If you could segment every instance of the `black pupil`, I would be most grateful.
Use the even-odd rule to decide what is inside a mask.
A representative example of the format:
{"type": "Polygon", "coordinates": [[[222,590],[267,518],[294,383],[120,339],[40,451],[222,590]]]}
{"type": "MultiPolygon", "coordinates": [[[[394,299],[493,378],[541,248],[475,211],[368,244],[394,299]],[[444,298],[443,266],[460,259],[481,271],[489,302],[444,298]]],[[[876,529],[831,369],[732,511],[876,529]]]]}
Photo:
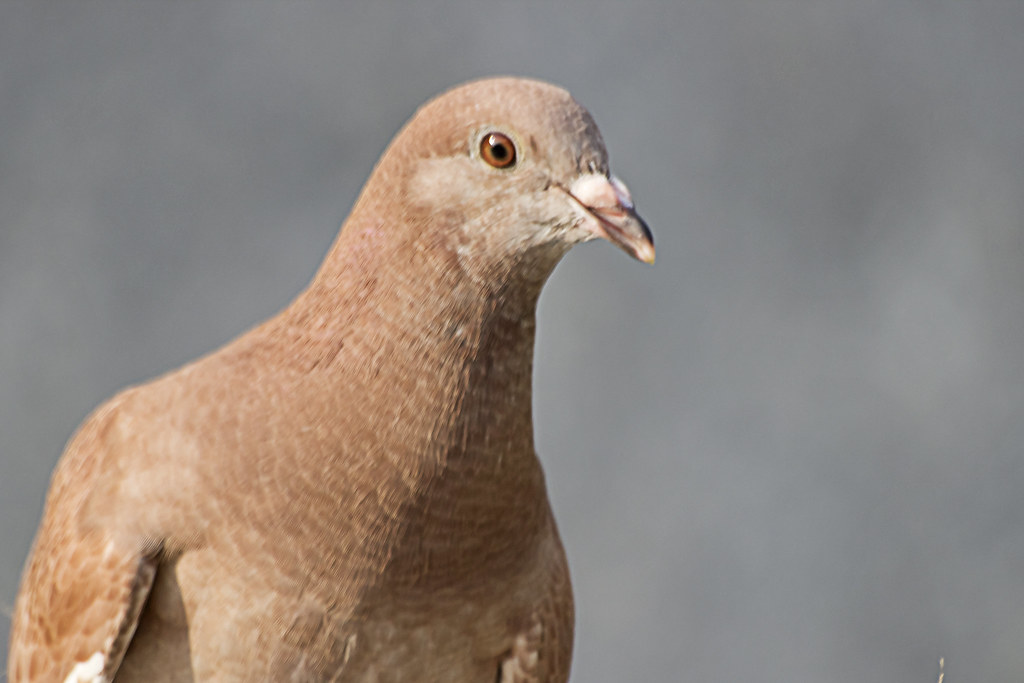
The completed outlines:
{"type": "Polygon", "coordinates": [[[508,149],[502,142],[491,139],[491,150],[495,159],[499,161],[504,161],[509,155],[508,149]]]}

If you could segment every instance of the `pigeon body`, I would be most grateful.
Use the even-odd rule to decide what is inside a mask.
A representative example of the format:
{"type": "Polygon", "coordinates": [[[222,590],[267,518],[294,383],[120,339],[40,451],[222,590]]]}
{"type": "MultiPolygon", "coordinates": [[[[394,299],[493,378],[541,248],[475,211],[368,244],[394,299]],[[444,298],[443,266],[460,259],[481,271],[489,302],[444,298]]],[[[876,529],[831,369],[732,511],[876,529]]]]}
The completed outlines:
{"type": "Polygon", "coordinates": [[[653,261],[653,244],[623,185],[609,173],[605,147],[590,115],[563,90],[537,81],[501,77],[463,85],[424,105],[396,137],[379,161],[313,282],[281,313],[213,353],[149,383],[127,389],[99,407],[72,438],[56,470],[15,608],[9,662],[11,683],[62,681],[445,681],[459,682],[566,681],[573,637],[573,607],[568,570],[532,441],[531,380],[536,304],[542,285],[562,255],[575,243],[603,236],[642,260],[653,261]]]}

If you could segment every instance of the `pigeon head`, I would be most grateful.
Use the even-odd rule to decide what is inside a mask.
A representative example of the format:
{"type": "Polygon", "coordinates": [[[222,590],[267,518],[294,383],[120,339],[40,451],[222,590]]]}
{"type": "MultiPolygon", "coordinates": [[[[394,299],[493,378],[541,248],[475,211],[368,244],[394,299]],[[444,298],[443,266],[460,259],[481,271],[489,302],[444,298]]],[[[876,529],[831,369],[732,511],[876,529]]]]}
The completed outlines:
{"type": "Polygon", "coordinates": [[[654,262],[654,248],[650,231],[636,212],[629,191],[610,171],[605,146],[592,116],[563,89],[542,82],[518,78],[495,78],[471,82],[449,91],[426,103],[396,136],[369,179],[341,238],[375,240],[382,252],[400,248],[439,257],[472,278],[503,282],[520,278],[542,282],[560,258],[572,245],[599,237],[608,240],[641,261],[654,262]]]}

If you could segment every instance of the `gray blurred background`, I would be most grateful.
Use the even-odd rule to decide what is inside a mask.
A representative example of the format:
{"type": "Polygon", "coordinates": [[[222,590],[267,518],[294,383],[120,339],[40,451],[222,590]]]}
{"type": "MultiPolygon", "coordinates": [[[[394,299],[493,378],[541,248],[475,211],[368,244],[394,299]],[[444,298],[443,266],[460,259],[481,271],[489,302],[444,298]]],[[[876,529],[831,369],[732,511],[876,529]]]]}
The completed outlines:
{"type": "Polygon", "coordinates": [[[416,107],[438,91],[475,76],[509,73],[540,77],[567,86],[598,120],[612,155],[612,169],[627,182],[657,237],[658,263],[646,268],[604,243],[578,248],[559,267],[541,299],[535,397],[538,446],[572,566],[579,609],[573,681],[934,682],[943,655],[947,681],[1024,681],[1024,2],[793,0],[525,4],[271,3],[208,3],[4,2],[0,9],[0,607],[9,612],[52,468],[73,428],[106,396],[214,348],[279,309],[308,281],[381,150],[416,107]]]}

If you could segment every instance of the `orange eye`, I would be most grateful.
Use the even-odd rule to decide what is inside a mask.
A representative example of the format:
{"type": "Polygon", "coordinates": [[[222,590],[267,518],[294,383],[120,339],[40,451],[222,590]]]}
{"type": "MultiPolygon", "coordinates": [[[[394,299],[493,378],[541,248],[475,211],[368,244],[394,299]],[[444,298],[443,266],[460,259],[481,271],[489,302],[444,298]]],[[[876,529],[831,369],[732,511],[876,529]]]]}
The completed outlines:
{"type": "Polygon", "coordinates": [[[512,166],[516,160],[516,152],[515,145],[509,137],[501,133],[491,132],[484,136],[480,144],[480,156],[490,165],[497,168],[506,168],[512,166]]]}

